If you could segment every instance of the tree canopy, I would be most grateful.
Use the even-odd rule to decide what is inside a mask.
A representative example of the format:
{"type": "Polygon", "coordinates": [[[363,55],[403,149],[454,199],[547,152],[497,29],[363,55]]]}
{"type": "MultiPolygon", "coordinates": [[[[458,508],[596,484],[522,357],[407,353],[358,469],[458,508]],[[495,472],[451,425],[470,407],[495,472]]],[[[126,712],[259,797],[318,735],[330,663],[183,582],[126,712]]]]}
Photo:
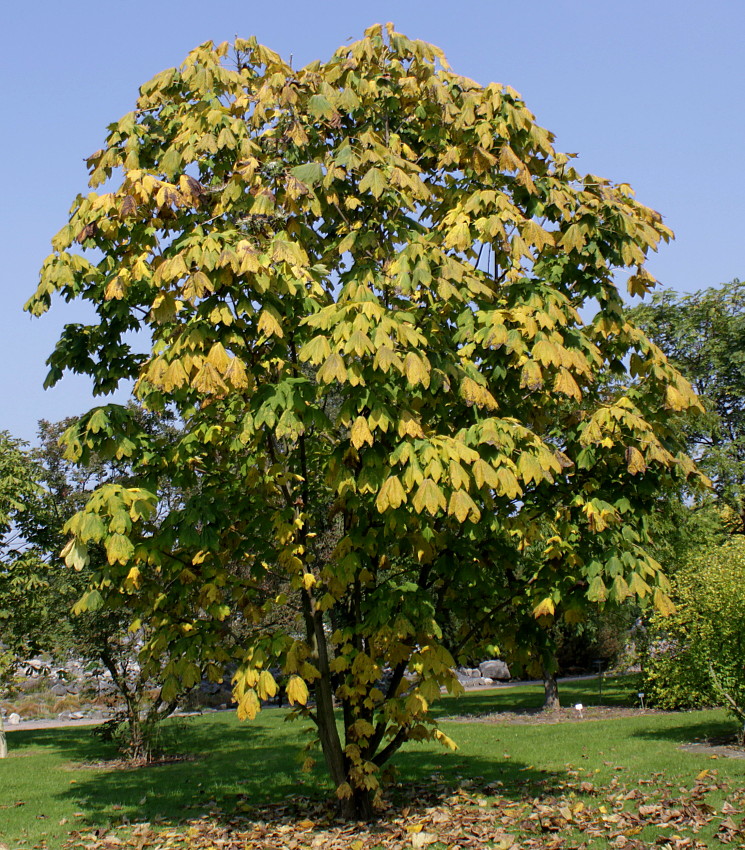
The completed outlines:
{"type": "Polygon", "coordinates": [[[251,38],[217,46],[207,42],[142,87],[135,110],[110,126],[105,146],[89,158],[91,192],[77,197],[27,309],[38,316],[57,294],[91,303],[96,321],[66,327],[49,361],[51,385],[68,369],[90,375],[99,394],[134,380],[134,393],[149,410],[175,412],[184,430],[168,441],[144,430],[126,408],[107,404],[86,414],[66,435],[68,458],[127,457],[132,483],[103,485],[68,526],[67,563],[80,568],[95,544],[108,553],[84,606],[123,592],[150,626],[148,652],[170,652],[164,689],[177,691],[236,662],[235,693],[240,717],[252,717],[277,686],[270,667],[281,667],[290,701],[315,724],[328,768],[346,814],[368,814],[382,764],[406,741],[435,738],[451,745],[426,712],[443,688],[454,690],[453,658],[489,635],[489,622],[516,592],[547,622],[560,610],[580,616],[586,603],[637,597],[667,606],[666,580],[645,550],[644,519],[662,483],[696,473],[668,419],[699,406],[687,382],[625,317],[614,274],[628,268],[630,292],[643,295],[655,284],[644,265],[646,254],[672,235],[657,213],[637,202],[628,186],[577,173],[512,88],[493,83],[484,87],[451,71],[440,49],[406,37],[389,26],[372,26],[362,39],[298,71],[251,38]],[[226,649],[226,623],[237,614],[246,628],[238,651],[226,649]],[[162,480],[170,480],[184,498],[157,514],[162,480]],[[528,570],[521,554],[528,546],[541,549],[528,570]],[[286,606],[297,606],[302,625],[281,616],[286,606]],[[598,315],[584,322],[578,308],[593,305],[598,315]],[[334,722],[334,702],[342,708],[342,732],[334,722]]]}
{"type": "Polygon", "coordinates": [[[728,283],[687,294],[666,290],[654,294],[650,303],[637,306],[630,314],[632,320],[639,325],[691,382],[706,407],[707,416],[681,423],[691,452],[702,470],[711,477],[715,495],[738,517],[735,524],[739,532],[745,531],[745,284],[737,279],[728,283]]]}

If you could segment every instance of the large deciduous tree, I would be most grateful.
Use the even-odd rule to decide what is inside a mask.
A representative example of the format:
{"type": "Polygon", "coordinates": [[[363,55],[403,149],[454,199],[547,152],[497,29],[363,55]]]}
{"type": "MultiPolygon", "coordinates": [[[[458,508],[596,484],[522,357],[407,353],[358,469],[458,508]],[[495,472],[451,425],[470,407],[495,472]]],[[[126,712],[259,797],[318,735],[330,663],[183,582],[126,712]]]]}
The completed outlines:
{"type": "Polygon", "coordinates": [[[539,618],[634,594],[666,605],[666,581],[644,549],[644,518],[662,482],[695,472],[667,424],[670,413],[698,406],[690,386],[626,319],[614,275],[628,267],[630,291],[644,294],[654,282],[643,266],[647,252],[671,235],[658,214],[635,201],[628,186],[577,173],[512,89],[494,83],[484,87],[451,71],[439,49],[376,25],[358,41],[298,71],[252,39],[216,46],[208,42],[143,86],[135,110],[112,125],[104,148],[89,158],[92,192],[77,198],[27,308],[43,314],[55,292],[90,303],[96,321],[67,327],[50,359],[50,384],[68,370],[89,374],[98,394],[134,380],[134,394],[151,410],[175,411],[184,431],[171,441],[144,432],[125,409],[112,405],[91,410],[67,436],[68,456],[84,460],[93,452],[130,458],[132,483],[103,486],[69,524],[67,562],[80,568],[92,544],[104,545],[109,561],[98,572],[95,599],[123,591],[152,629],[147,650],[171,652],[165,688],[175,691],[236,661],[235,692],[240,717],[252,717],[277,686],[269,666],[282,667],[290,701],[313,722],[344,813],[369,816],[381,766],[406,740],[445,739],[426,711],[444,688],[454,690],[453,656],[489,634],[489,623],[517,589],[539,618]],[[153,517],[164,478],[186,495],[163,516],[153,517]],[[237,655],[225,647],[225,623],[237,613],[247,626],[237,655]],[[276,613],[292,603],[300,607],[301,629],[276,613]],[[539,545],[542,556],[526,572],[520,552],[539,545]],[[597,318],[584,323],[577,309],[594,303],[597,318]],[[609,370],[618,376],[611,393],[598,377],[609,370]],[[266,593],[280,578],[288,591],[266,593]]]}

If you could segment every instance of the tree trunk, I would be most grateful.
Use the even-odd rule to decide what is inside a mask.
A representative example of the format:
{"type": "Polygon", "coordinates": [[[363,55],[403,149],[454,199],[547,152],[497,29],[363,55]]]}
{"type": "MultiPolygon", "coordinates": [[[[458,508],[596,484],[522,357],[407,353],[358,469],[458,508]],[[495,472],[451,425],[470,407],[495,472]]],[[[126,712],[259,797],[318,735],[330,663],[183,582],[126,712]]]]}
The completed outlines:
{"type": "Polygon", "coordinates": [[[0,759],[6,758],[8,754],[6,738],[3,723],[2,717],[0,714],[0,759]]]}
{"type": "Polygon", "coordinates": [[[362,789],[354,789],[352,796],[341,801],[340,812],[342,817],[347,820],[366,821],[370,821],[374,819],[374,812],[372,802],[372,798],[370,792],[362,789]]]}
{"type": "Polygon", "coordinates": [[[544,700],[543,711],[550,711],[558,710],[560,707],[560,700],[558,688],[555,672],[551,672],[544,667],[543,673],[544,695],[544,700]]]}

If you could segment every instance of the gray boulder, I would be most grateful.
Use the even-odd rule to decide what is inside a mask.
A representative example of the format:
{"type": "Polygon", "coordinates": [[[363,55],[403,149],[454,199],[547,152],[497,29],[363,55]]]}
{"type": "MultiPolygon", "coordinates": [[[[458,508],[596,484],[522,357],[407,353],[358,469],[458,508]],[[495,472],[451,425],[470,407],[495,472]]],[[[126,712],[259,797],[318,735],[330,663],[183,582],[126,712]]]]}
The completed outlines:
{"type": "Polygon", "coordinates": [[[511,675],[507,664],[503,661],[497,659],[493,659],[482,662],[479,666],[480,675],[486,678],[503,681],[511,679],[511,675]]]}

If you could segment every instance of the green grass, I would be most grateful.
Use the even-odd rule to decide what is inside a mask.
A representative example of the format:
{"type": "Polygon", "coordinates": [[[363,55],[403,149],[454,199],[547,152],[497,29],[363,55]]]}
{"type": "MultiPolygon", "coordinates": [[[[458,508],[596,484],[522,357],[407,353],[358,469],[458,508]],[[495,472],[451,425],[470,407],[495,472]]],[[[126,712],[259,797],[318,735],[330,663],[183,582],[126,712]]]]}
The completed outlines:
{"type": "MultiPolygon", "coordinates": [[[[167,730],[177,751],[194,755],[195,759],[131,770],[108,770],[94,764],[115,754],[86,728],[10,732],[8,738],[10,757],[0,763],[0,842],[11,848],[41,846],[60,847],[69,831],[86,826],[105,829],[124,820],[172,823],[211,812],[233,812],[242,799],[257,804],[285,800],[297,795],[322,796],[330,789],[320,768],[309,774],[301,773],[297,756],[302,739],[303,723],[283,723],[283,712],[274,709],[262,712],[253,723],[241,723],[229,712],[173,721],[167,730]]],[[[442,727],[461,747],[453,754],[436,745],[409,746],[397,757],[398,779],[419,783],[436,773],[447,786],[474,779],[476,787],[498,781],[503,795],[521,799],[553,791],[570,770],[598,786],[617,781],[633,787],[640,780],[653,780],[647,791],[691,786],[700,770],[714,767],[734,787],[745,785],[745,760],[719,759],[680,751],[679,745],[698,737],[726,734],[733,727],[720,710],[664,715],[652,715],[565,724],[529,726],[455,722],[443,720],[442,727]]],[[[541,688],[522,687],[474,693],[441,701],[437,712],[442,716],[476,714],[540,705],[541,688]]],[[[597,682],[586,681],[562,686],[563,703],[596,703],[597,682]]],[[[618,703],[634,691],[632,681],[606,681],[604,703],[618,703]]],[[[712,805],[720,804],[721,794],[712,794],[712,805]]]]}
{"type": "MultiPolygon", "coordinates": [[[[495,689],[471,691],[460,697],[446,697],[433,707],[433,712],[439,717],[465,714],[474,715],[487,714],[499,711],[542,708],[544,696],[542,686],[511,686],[495,689]]],[[[562,705],[571,706],[580,703],[586,706],[637,706],[640,677],[635,675],[604,676],[602,682],[597,678],[576,680],[561,683],[560,694],[562,705]]]]}

